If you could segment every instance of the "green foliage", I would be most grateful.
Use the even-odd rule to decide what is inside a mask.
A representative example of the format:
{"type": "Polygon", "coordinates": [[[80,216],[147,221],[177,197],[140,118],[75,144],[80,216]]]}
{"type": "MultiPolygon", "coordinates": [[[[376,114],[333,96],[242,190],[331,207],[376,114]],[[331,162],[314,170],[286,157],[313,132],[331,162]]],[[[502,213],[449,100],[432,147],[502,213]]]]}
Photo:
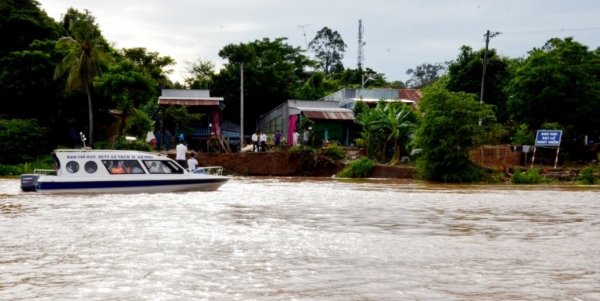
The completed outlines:
{"type": "Polygon", "coordinates": [[[35,169],[53,169],[53,161],[51,155],[44,155],[46,156],[41,156],[37,158],[32,162],[26,162],[22,164],[12,165],[4,165],[0,164],[0,176],[17,176],[22,174],[33,173],[35,169]]]}
{"type": "Polygon", "coordinates": [[[23,120],[19,119],[7,120],[0,119],[0,146],[0,164],[9,164],[13,165],[33,160],[33,159],[50,151],[46,136],[48,132],[46,128],[39,126],[36,120],[23,120]]]}
{"type": "Polygon", "coordinates": [[[361,113],[356,116],[355,122],[362,127],[361,136],[367,150],[367,156],[373,160],[379,153],[382,160],[385,160],[385,149],[388,144],[393,145],[394,153],[391,164],[397,164],[400,157],[400,151],[408,142],[413,129],[413,125],[416,123],[417,117],[410,107],[400,103],[388,103],[381,101],[376,107],[371,109],[367,106],[361,106],[361,113]]]}
{"type": "Polygon", "coordinates": [[[355,141],[357,147],[361,148],[365,148],[367,145],[365,140],[361,138],[357,138],[353,140],[355,141]]]}
{"type": "Polygon", "coordinates": [[[42,41],[50,39],[57,39],[64,33],[61,27],[48,16],[46,12],[40,8],[40,2],[33,0],[21,0],[17,1],[2,1],[0,4],[0,35],[5,43],[0,43],[0,57],[5,57],[9,52],[28,50],[30,44],[36,40],[42,41]]]}
{"type": "Polygon", "coordinates": [[[437,63],[431,64],[427,62],[418,66],[414,69],[408,69],[406,72],[407,75],[412,75],[410,80],[406,81],[406,86],[410,88],[419,89],[429,86],[436,82],[444,72],[446,69],[446,65],[442,63],[437,63]]]}
{"type": "Polygon", "coordinates": [[[294,154],[313,154],[314,152],[314,148],[310,146],[293,146],[288,149],[288,151],[289,153],[294,154]]]}
{"type": "MultiPolygon", "coordinates": [[[[115,107],[121,111],[121,119],[118,136],[122,136],[126,127],[126,120],[130,115],[134,113],[135,108],[141,108],[149,102],[155,102],[157,95],[154,82],[151,77],[135,70],[133,63],[126,61],[122,61],[110,67],[108,71],[99,79],[96,86],[105,96],[113,101],[115,107]]],[[[148,131],[151,127],[145,127],[144,131],[148,131]]],[[[140,114],[135,114],[138,121],[140,114]]]]}
{"type": "Polygon", "coordinates": [[[150,152],[152,149],[151,145],[143,140],[128,141],[123,137],[122,137],[114,144],[113,149],[120,150],[134,150],[150,152]]]}
{"type": "Polygon", "coordinates": [[[344,42],[341,36],[337,31],[333,31],[327,27],[325,27],[318,31],[314,39],[310,42],[308,46],[320,63],[320,68],[327,74],[340,72],[344,69],[342,61],[347,46],[344,42]]]}
{"type": "Polygon", "coordinates": [[[520,145],[518,144],[525,145],[533,145],[535,142],[535,138],[533,132],[530,131],[527,124],[522,124],[520,125],[519,125],[514,135],[511,139],[511,143],[513,144],[520,145]]]}
{"type": "Polygon", "coordinates": [[[325,149],[324,155],[325,155],[335,160],[343,159],[345,156],[345,152],[341,147],[336,144],[329,144],[325,149]]]}
{"type": "Polygon", "coordinates": [[[133,135],[139,139],[145,139],[147,132],[152,130],[153,124],[151,119],[147,116],[145,112],[138,110],[133,113],[130,118],[126,131],[129,135],[133,135]]]}
{"type": "Polygon", "coordinates": [[[532,168],[533,169],[529,169],[524,173],[519,169],[515,170],[511,178],[511,183],[516,184],[536,184],[542,182],[543,180],[542,176],[540,174],[538,169],[532,168]]]}
{"type": "Polygon", "coordinates": [[[6,165],[0,164],[0,176],[17,176],[23,174],[23,166],[21,165],[6,165]]]}
{"type": "Polygon", "coordinates": [[[545,122],[558,123],[566,129],[565,136],[575,137],[579,134],[600,129],[600,82],[598,78],[600,71],[600,52],[588,50],[588,47],[576,42],[571,38],[559,39],[555,38],[548,41],[543,48],[535,48],[529,52],[529,57],[514,71],[514,75],[506,89],[510,96],[507,104],[512,118],[521,123],[525,123],[534,129],[539,129],[545,122]]]}
{"type": "Polygon", "coordinates": [[[589,166],[582,169],[579,174],[579,179],[582,184],[588,185],[592,185],[597,183],[598,182],[598,178],[595,174],[596,170],[593,167],[589,166]]]}
{"type": "Polygon", "coordinates": [[[303,117],[300,122],[299,127],[301,129],[307,129],[310,127],[314,128],[315,126],[315,122],[312,120],[306,117],[303,117]]]}
{"type": "Polygon", "coordinates": [[[101,74],[100,66],[110,61],[103,44],[104,41],[92,15],[86,11],[86,13],[77,18],[70,19],[69,31],[71,36],[64,37],[59,39],[56,45],[57,50],[65,50],[67,54],[55,69],[54,79],[60,78],[63,74],[68,73],[68,77],[66,87],[66,91],[76,90],[80,89],[86,91],[88,100],[89,132],[89,142],[93,145],[94,135],[94,119],[91,86],[95,77],[101,74]]]}
{"type": "Polygon", "coordinates": [[[495,124],[495,119],[490,105],[480,103],[473,94],[467,94],[462,92],[454,93],[435,86],[423,90],[423,97],[419,104],[420,109],[423,114],[417,129],[414,144],[422,150],[417,162],[417,172],[420,178],[428,180],[450,182],[475,182],[480,181],[483,175],[482,169],[470,161],[469,151],[479,146],[484,139],[487,130],[495,124]],[[482,125],[477,125],[481,119],[482,125]]]}
{"type": "Polygon", "coordinates": [[[223,119],[239,120],[240,114],[240,69],[243,64],[244,76],[244,128],[249,131],[255,130],[255,120],[265,113],[265,108],[273,108],[279,106],[283,100],[293,99],[300,87],[305,83],[309,76],[305,69],[314,66],[314,62],[304,55],[305,51],[298,47],[294,47],[286,43],[286,38],[279,38],[272,40],[265,38],[253,42],[227,45],[219,51],[219,56],[228,61],[219,72],[212,77],[211,94],[224,97],[227,109],[223,111],[223,119]]]}
{"type": "Polygon", "coordinates": [[[193,130],[200,121],[204,114],[200,113],[189,113],[186,106],[175,107],[171,105],[165,110],[164,115],[165,122],[170,123],[174,123],[179,131],[193,130]]]}
{"type": "Polygon", "coordinates": [[[371,170],[376,166],[376,162],[364,157],[357,160],[353,161],[346,165],[346,166],[343,170],[336,174],[336,177],[343,178],[366,178],[371,170]]]}
{"type": "Polygon", "coordinates": [[[212,60],[208,59],[203,59],[200,57],[193,61],[185,61],[186,68],[185,66],[186,73],[184,76],[184,81],[190,89],[202,89],[207,90],[211,88],[212,78],[215,73],[215,64],[212,60]]]}
{"type": "Polygon", "coordinates": [[[125,59],[133,64],[135,71],[149,77],[154,81],[155,89],[159,92],[160,87],[170,81],[166,75],[173,73],[173,69],[166,69],[176,64],[175,60],[169,56],[162,56],[157,52],[146,51],[148,49],[141,47],[135,47],[137,48],[122,49],[119,53],[125,59]]]}
{"type": "MultiPolygon", "coordinates": [[[[459,55],[456,60],[451,61],[448,66],[448,79],[445,88],[452,92],[462,92],[475,94],[478,98],[480,96],[482,79],[483,65],[484,49],[474,51],[470,46],[461,46],[459,55]]],[[[506,122],[509,118],[506,107],[506,103],[508,96],[504,90],[510,78],[509,67],[512,61],[507,58],[501,57],[497,54],[495,49],[488,49],[488,60],[486,70],[486,74],[484,96],[484,103],[494,105],[493,109],[498,121],[502,123],[506,122]]]]}

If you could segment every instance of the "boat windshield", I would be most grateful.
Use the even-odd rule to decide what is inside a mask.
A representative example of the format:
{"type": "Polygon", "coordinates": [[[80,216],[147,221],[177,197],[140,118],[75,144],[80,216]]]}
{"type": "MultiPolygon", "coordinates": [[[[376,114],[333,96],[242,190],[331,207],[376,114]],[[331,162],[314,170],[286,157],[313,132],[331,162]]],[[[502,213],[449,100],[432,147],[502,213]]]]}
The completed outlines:
{"type": "Polygon", "coordinates": [[[184,170],[172,161],[162,160],[143,160],[144,163],[148,170],[152,174],[182,174],[184,170]]]}

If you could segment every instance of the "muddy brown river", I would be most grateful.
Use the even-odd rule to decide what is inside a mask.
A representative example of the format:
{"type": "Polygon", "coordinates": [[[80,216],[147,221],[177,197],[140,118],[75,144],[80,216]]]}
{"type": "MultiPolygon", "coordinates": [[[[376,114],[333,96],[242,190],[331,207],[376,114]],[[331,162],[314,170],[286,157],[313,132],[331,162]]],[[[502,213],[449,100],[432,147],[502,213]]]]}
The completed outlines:
{"type": "Polygon", "coordinates": [[[343,181],[331,179],[263,178],[235,178],[215,192],[115,195],[48,195],[20,192],[18,179],[0,179],[0,300],[576,300],[600,300],[600,188],[576,186],[488,186],[427,184],[409,181],[343,181]]]}

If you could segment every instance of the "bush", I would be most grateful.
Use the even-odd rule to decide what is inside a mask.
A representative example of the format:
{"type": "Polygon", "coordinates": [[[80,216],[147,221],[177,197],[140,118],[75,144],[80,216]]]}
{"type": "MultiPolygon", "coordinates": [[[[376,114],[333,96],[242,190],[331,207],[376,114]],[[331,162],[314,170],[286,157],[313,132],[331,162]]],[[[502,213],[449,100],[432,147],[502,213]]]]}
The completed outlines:
{"type": "Polygon", "coordinates": [[[47,129],[38,125],[37,121],[33,120],[23,120],[19,119],[5,120],[0,120],[0,146],[0,164],[5,164],[14,165],[34,160],[38,156],[48,154],[51,150],[48,145],[47,134],[47,129]]]}
{"type": "Polygon", "coordinates": [[[595,171],[593,167],[588,166],[581,170],[579,174],[579,178],[582,184],[588,185],[592,185],[596,183],[598,179],[594,174],[595,171]]]}
{"type": "Polygon", "coordinates": [[[511,178],[511,183],[516,184],[536,184],[542,182],[543,179],[539,172],[539,170],[533,168],[528,170],[524,173],[521,170],[517,169],[514,173],[511,178]]]}
{"type": "Polygon", "coordinates": [[[315,151],[314,150],[312,147],[308,146],[293,146],[288,149],[288,151],[289,153],[298,154],[304,153],[311,154],[315,151]]]}
{"type": "Polygon", "coordinates": [[[36,169],[53,169],[53,161],[50,155],[40,157],[36,158],[33,162],[25,162],[24,164],[12,165],[0,165],[0,176],[14,176],[22,174],[31,173],[36,169]]]}
{"type": "Polygon", "coordinates": [[[324,154],[334,160],[339,160],[345,157],[345,151],[339,146],[335,144],[330,144],[332,145],[328,145],[326,149],[324,154]]]}
{"type": "Polygon", "coordinates": [[[336,177],[345,178],[363,178],[367,177],[370,171],[376,166],[375,162],[365,157],[358,160],[350,162],[343,170],[336,174],[336,177]]]}

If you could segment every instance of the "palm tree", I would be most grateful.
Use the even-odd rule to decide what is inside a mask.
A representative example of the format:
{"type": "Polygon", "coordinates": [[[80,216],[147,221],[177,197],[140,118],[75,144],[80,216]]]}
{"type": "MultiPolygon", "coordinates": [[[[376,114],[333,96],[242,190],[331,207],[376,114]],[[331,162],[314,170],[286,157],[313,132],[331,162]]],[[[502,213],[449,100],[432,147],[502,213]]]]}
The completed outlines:
{"type": "Polygon", "coordinates": [[[94,123],[91,90],[91,86],[95,77],[100,75],[100,64],[105,63],[108,59],[104,47],[101,43],[103,41],[99,30],[94,23],[93,17],[87,14],[76,20],[71,20],[69,28],[72,36],[60,38],[56,45],[56,49],[69,51],[68,53],[57,66],[54,73],[54,80],[68,72],[67,84],[65,90],[68,91],[79,89],[83,89],[87,92],[89,116],[89,143],[93,146],[93,125],[94,123]]]}
{"type": "Polygon", "coordinates": [[[387,137],[387,140],[392,142],[394,146],[394,155],[391,164],[395,165],[399,163],[400,153],[400,143],[406,143],[413,126],[411,112],[411,109],[408,105],[389,103],[382,108],[382,106],[378,105],[375,111],[379,119],[375,122],[376,128],[383,131],[387,137]]]}

